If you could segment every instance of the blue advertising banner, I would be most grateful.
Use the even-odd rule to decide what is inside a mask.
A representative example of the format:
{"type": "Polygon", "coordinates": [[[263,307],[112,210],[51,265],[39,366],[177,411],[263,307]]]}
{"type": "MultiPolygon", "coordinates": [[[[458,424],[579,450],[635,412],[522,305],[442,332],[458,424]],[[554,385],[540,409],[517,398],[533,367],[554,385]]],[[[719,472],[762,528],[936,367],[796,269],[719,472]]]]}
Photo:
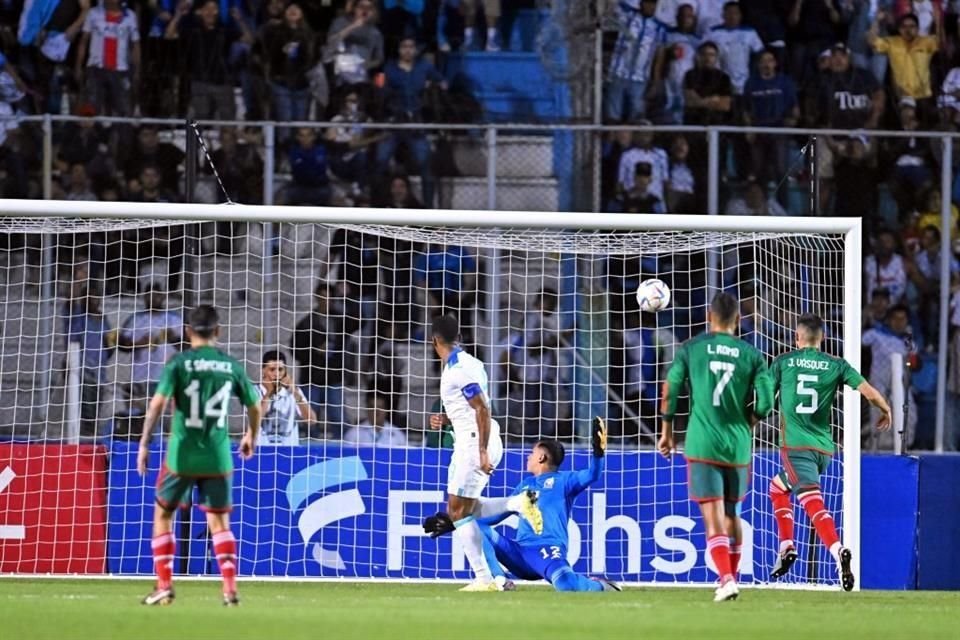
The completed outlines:
{"type": "Polygon", "coordinates": [[[917,588],[927,590],[960,590],[960,549],[956,543],[960,534],[960,456],[953,454],[941,455],[924,455],[919,457],[919,506],[917,578],[917,588]]]}
{"type": "MultiPolygon", "coordinates": [[[[450,451],[421,448],[352,448],[331,444],[318,447],[260,448],[252,461],[235,460],[233,528],[239,539],[240,574],[250,576],[308,576],[446,578],[468,579],[469,575],[464,557],[449,535],[434,541],[422,535],[421,520],[442,508],[450,451]]],[[[569,559],[577,571],[625,581],[712,582],[715,577],[704,554],[704,533],[697,506],[686,498],[686,466],[680,456],[668,462],[653,452],[610,452],[603,479],[577,499],[570,526],[569,559]]],[[[112,448],[109,475],[109,525],[108,571],[120,574],[152,574],[149,542],[156,471],[142,479],[136,472],[136,444],[117,443],[112,448]]],[[[754,488],[743,507],[746,533],[740,574],[744,581],[767,579],[778,543],[766,489],[771,471],[780,467],[777,455],[759,455],[754,466],[754,488]]],[[[801,560],[792,572],[794,580],[817,579],[833,582],[835,577],[819,543],[809,547],[804,518],[796,508],[801,560]]],[[[188,511],[190,548],[178,547],[178,556],[189,557],[188,573],[196,574],[217,572],[209,558],[203,514],[196,508],[188,511]]],[[[505,496],[522,478],[526,452],[510,449],[492,479],[487,496],[505,496]]],[[[824,493],[839,522],[839,464],[835,462],[824,493]]],[[[588,465],[588,451],[574,451],[563,464],[564,469],[579,469],[588,465]]],[[[152,451],[151,469],[160,468],[160,449],[152,451]]]]}

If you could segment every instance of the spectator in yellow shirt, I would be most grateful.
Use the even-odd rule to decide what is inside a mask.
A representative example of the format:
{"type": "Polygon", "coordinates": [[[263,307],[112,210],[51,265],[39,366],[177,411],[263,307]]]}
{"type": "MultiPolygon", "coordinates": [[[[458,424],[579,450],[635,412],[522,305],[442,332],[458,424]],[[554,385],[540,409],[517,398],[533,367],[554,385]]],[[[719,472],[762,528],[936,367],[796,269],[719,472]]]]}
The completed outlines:
{"type": "MultiPolygon", "coordinates": [[[[898,35],[890,36],[878,36],[879,25],[885,18],[885,13],[879,10],[867,35],[867,41],[875,51],[888,56],[898,97],[908,96],[917,100],[919,109],[923,114],[933,104],[919,104],[919,101],[932,99],[933,93],[931,85],[931,59],[938,49],[937,35],[919,36],[919,21],[915,14],[905,14],[897,21],[898,35]]],[[[939,33],[939,23],[935,27],[939,33]]]]}

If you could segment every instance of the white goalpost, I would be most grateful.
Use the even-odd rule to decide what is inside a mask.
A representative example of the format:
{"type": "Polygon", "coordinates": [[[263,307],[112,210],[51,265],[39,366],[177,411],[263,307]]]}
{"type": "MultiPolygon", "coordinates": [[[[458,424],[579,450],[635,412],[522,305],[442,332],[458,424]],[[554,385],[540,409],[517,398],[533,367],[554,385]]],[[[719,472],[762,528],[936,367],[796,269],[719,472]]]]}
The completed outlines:
{"type": "MultiPolygon", "coordinates": [[[[504,496],[523,476],[525,451],[539,438],[558,438],[568,450],[567,470],[587,464],[590,418],[605,415],[612,431],[605,477],[573,507],[568,555],[576,570],[628,583],[706,586],[715,582],[696,505],[687,497],[685,464],[656,455],[660,387],[678,343],[706,329],[706,308],[714,292],[727,289],[741,299],[741,335],[771,359],[793,347],[794,322],[801,313],[817,312],[826,320],[825,350],[860,368],[861,228],[860,219],[553,213],[4,200],[0,202],[0,287],[4,293],[0,363],[0,574],[149,575],[152,571],[149,540],[153,492],[169,426],[159,426],[146,479],[136,474],[136,448],[145,404],[165,360],[184,347],[183,316],[195,303],[214,303],[222,317],[220,347],[242,362],[258,384],[264,359],[281,357],[316,415],[288,433],[269,419],[256,457],[235,467],[233,516],[241,576],[268,579],[467,579],[467,563],[450,538],[425,538],[419,523],[443,507],[450,435],[429,427],[429,415],[438,411],[439,363],[429,343],[429,320],[446,311],[460,317],[464,346],[487,364],[494,416],[502,426],[508,450],[486,493],[504,496]],[[662,278],[674,292],[670,307],[656,314],[639,312],[634,295],[640,280],[662,278]]],[[[835,407],[833,424],[838,453],[824,480],[823,495],[852,554],[860,585],[860,400],[847,389],[835,407]]],[[[765,486],[780,467],[776,413],[755,429],[751,491],[742,511],[747,527],[741,581],[765,586],[779,543],[765,486]]],[[[796,507],[800,560],[789,575],[772,584],[800,588],[836,588],[835,566],[796,507]]],[[[178,574],[216,574],[197,508],[178,514],[178,574]]],[[[242,410],[234,404],[228,426],[235,437],[244,429],[242,410]]],[[[679,412],[676,426],[681,454],[686,414],[679,412]]]]}

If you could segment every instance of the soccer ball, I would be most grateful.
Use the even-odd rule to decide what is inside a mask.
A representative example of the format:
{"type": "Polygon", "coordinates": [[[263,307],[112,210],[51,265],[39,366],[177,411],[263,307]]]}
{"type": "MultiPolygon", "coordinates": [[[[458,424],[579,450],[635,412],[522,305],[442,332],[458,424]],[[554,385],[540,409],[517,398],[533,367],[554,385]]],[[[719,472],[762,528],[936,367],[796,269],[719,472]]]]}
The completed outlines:
{"type": "Polygon", "coordinates": [[[642,311],[649,312],[656,312],[664,309],[669,305],[671,298],[671,292],[669,286],[660,279],[653,278],[643,281],[639,286],[636,295],[639,306],[642,311]]]}

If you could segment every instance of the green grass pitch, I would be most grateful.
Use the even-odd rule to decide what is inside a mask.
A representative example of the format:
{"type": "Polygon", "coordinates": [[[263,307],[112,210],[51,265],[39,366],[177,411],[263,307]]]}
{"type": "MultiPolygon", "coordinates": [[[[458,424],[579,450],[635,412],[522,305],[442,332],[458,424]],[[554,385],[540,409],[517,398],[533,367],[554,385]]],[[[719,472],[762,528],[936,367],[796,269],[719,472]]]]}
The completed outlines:
{"type": "Polygon", "coordinates": [[[220,603],[219,583],[210,581],[179,581],[176,603],[168,607],[144,607],[138,601],[152,586],[146,581],[0,579],[0,637],[19,640],[84,638],[134,640],[238,639],[277,640],[424,639],[485,638],[492,640],[550,640],[616,638],[643,640],[741,639],[820,640],[859,638],[960,638],[960,594],[927,592],[874,592],[851,593],[745,589],[737,602],[713,604],[710,589],[629,589],[622,593],[562,594],[531,585],[511,593],[458,593],[456,585],[241,582],[242,607],[225,609],[220,603]]]}

